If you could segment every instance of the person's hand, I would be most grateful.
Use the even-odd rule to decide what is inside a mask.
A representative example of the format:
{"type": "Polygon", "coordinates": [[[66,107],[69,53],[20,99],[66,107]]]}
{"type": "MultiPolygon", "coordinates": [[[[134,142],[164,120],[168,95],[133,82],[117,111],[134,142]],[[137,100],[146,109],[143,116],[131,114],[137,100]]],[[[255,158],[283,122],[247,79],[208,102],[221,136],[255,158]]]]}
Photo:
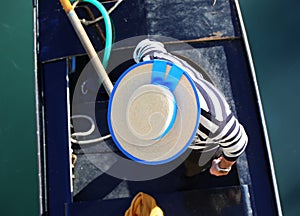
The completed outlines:
{"type": "Polygon", "coordinates": [[[224,176],[228,174],[231,168],[231,167],[234,163],[235,162],[228,161],[222,157],[217,158],[219,159],[214,159],[212,162],[212,164],[210,170],[210,174],[216,176],[224,176]],[[220,168],[223,169],[227,169],[227,171],[223,170],[220,170],[220,168]]]}

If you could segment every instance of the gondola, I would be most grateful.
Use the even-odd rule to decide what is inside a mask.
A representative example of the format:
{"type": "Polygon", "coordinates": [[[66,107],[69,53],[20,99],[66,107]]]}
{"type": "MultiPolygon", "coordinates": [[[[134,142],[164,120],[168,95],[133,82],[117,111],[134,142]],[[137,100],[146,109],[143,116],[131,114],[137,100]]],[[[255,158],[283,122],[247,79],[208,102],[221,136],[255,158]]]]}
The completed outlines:
{"type": "Polygon", "coordinates": [[[110,134],[107,118],[109,96],[102,80],[99,85],[99,75],[91,64],[91,59],[71,23],[59,0],[50,1],[36,0],[34,4],[35,34],[35,78],[37,129],[37,139],[39,162],[40,215],[61,216],[65,215],[76,216],[91,216],[95,215],[108,216],[124,215],[135,195],[142,191],[153,196],[165,215],[179,216],[218,215],[282,215],[271,151],[253,63],[239,4],[237,0],[187,0],[181,1],[125,0],[99,1],[108,13],[112,28],[108,30],[104,18],[94,22],[98,17],[104,16],[91,1],[71,2],[94,48],[102,62],[107,61],[106,70],[113,86],[128,68],[135,64],[132,55],[134,49],[138,42],[146,38],[150,38],[162,41],[168,50],[189,63],[210,82],[223,92],[232,110],[248,132],[249,142],[245,153],[241,155],[229,174],[223,177],[211,176],[208,170],[191,177],[185,176],[184,157],[188,152],[165,164],[156,165],[142,164],[127,157],[116,145],[110,134]],[[133,169],[123,167],[123,161],[132,161],[133,169]],[[113,164],[110,155],[116,155],[121,160],[113,164]],[[75,125],[79,125],[79,130],[86,134],[76,136],[75,125]],[[107,49],[111,49],[109,57],[105,60],[107,49]],[[112,46],[106,45],[110,39],[112,46]],[[96,129],[88,133],[92,126],[96,129]]]}

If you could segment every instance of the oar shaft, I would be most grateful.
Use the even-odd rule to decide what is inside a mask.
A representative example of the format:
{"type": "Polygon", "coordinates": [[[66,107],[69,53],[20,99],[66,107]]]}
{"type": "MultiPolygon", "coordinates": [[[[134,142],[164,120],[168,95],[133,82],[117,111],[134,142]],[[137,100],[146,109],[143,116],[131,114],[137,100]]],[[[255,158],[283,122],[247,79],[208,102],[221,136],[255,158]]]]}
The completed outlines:
{"type": "Polygon", "coordinates": [[[70,0],[60,0],[61,3],[74,29],[89,57],[93,66],[100,78],[100,82],[103,82],[104,87],[109,96],[110,95],[113,89],[113,85],[106,72],[94,48],[89,38],[80,21],[77,15],[69,1],[70,0]]]}

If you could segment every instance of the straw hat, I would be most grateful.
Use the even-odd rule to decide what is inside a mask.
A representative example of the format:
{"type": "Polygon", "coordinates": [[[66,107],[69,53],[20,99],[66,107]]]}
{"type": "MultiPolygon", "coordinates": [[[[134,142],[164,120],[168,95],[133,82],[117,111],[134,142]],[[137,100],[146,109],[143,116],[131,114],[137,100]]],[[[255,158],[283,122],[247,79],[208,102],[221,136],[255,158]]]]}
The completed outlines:
{"type": "Polygon", "coordinates": [[[174,64],[163,60],[153,60],[139,63],[131,67],[124,72],[115,85],[110,98],[108,112],[108,125],[114,141],[118,147],[127,157],[141,163],[148,164],[162,164],[170,161],[181,155],[187,148],[193,140],[200,120],[200,104],[196,88],[191,78],[180,68],[174,64]]]}

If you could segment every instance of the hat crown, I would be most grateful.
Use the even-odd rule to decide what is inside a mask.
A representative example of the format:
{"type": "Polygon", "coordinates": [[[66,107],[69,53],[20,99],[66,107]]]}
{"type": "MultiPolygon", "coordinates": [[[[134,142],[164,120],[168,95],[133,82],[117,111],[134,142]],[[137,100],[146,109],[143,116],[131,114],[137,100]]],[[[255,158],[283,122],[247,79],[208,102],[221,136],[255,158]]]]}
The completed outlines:
{"type": "Polygon", "coordinates": [[[144,85],[135,90],[129,100],[126,113],[128,127],[133,134],[140,139],[145,140],[153,140],[161,138],[171,129],[174,123],[176,116],[176,101],[174,96],[169,89],[159,85],[150,84],[144,85]]]}

